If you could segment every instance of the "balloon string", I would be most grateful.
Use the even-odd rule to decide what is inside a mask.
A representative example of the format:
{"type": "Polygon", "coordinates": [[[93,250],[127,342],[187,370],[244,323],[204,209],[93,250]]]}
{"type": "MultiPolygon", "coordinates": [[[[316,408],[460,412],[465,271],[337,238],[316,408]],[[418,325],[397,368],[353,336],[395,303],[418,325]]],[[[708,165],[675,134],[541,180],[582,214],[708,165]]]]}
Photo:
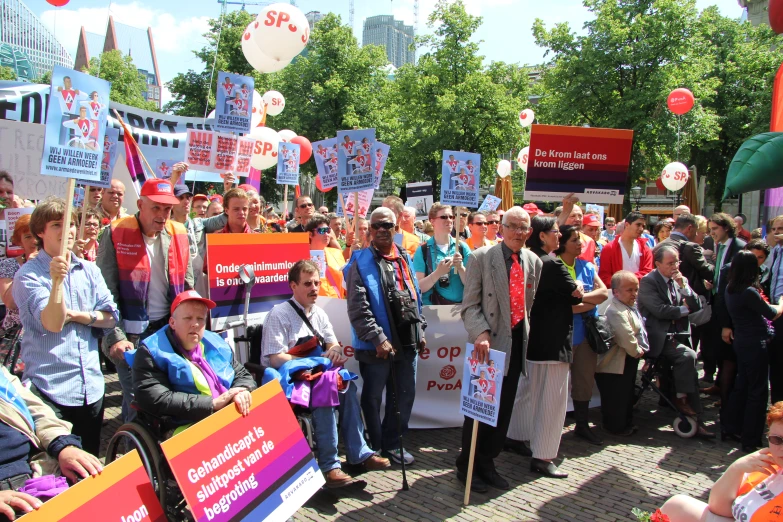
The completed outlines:
{"type": "Polygon", "coordinates": [[[680,159],[679,155],[680,151],[680,122],[681,116],[677,115],[677,135],[676,156],[678,163],[680,159]]]}
{"type": "Polygon", "coordinates": [[[224,20],[224,15],[221,9],[220,25],[219,29],[216,45],[215,53],[208,86],[208,90],[206,98],[206,102],[203,121],[204,125],[206,124],[207,115],[209,110],[209,104],[211,92],[211,88],[214,75],[221,37],[223,24],[224,20]]]}

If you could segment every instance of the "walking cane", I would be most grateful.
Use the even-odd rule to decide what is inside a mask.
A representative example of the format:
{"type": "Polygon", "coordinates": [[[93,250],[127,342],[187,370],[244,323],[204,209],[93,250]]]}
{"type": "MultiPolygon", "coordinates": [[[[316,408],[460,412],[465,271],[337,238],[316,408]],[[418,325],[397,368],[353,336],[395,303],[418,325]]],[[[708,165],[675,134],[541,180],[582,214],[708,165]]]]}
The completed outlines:
{"type": "Polygon", "coordinates": [[[390,353],[391,365],[391,376],[394,399],[395,415],[396,413],[398,431],[399,435],[400,453],[402,468],[402,490],[408,491],[409,487],[407,482],[406,473],[405,452],[404,452],[402,428],[401,417],[398,400],[398,389],[396,380],[395,357],[395,353],[392,349],[390,353]]]}

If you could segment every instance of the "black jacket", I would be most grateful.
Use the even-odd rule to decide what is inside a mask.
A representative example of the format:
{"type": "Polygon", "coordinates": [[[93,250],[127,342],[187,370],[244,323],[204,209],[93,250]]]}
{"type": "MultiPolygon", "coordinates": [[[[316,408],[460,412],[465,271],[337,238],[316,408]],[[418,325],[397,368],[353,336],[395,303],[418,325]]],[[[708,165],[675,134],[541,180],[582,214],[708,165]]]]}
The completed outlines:
{"type": "Polygon", "coordinates": [[[644,319],[650,347],[649,356],[655,358],[661,355],[666,340],[669,333],[675,333],[681,343],[690,345],[690,323],[687,316],[683,316],[679,307],[683,304],[687,305],[691,313],[701,310],[701,303],[695,293],[679,300],[676,306],[670,303],[668,287],[663,277],[658,270],[654,270],[641,279],[638,295],[639,310],[644,319]]]}
{"type": "Polygon", "coordinates": [[[712,282],[714,277],[714,265],[709,264],[706,260],[703,253],[702,247],[679,236],[675,236],[674,233],[660,244],[671,244],[677,248],[680,254],[680,271],[688,281],[690,286],[698,295],[709,296],[710,292],[704,285],[704,280],[712,282]]]}
{"type": "MultiPolygon", "coordinates": [[[[143,411],[157,417],[170,417],[180,424],[181,421],[196,422],[204,419],[213,413],[212,397],[204,395],[173,391],[166,373],[157,366],[151,354],[144,345],[140,345],[135,355],[132,372],[133,376],[133,382],[134,400],[143,411]]],[[[256,384],[251,374],[239,363],[232,356],[232,366],[235,374],[231,388],[241,387],[251,391],[256,389],[256,384]]],[[[177,350],[176,345],[173,341],[172,346],[177,350]]]]}
{"type": "Polygon", "coordinates": [[[573,305],[581,304],[582,299],[571,296],[577,286],[562,261],[549,255],[541,249],[534,248],[530,251],[540,258],[543,264],[540,279],[530,314],[530,330],[527,355],[527,361],[549,361],[572,362],[573,305]]]}

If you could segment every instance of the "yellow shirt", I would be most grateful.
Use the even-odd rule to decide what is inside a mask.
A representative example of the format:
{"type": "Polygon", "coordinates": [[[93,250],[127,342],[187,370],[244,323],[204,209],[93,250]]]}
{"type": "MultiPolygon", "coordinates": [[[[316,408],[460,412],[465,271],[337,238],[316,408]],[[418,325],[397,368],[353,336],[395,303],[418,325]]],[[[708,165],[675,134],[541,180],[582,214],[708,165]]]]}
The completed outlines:
{"type": "Polygon", "coordinates": [[[326,276],[321,279],[321,283],[318,295],[322,296],[342,299],[345,298],[345,291],[343,287],[343,276],[342,269],[346,263],[342,251],[336,248],[326,247],[324,250],[326,261],[326,276]]]}

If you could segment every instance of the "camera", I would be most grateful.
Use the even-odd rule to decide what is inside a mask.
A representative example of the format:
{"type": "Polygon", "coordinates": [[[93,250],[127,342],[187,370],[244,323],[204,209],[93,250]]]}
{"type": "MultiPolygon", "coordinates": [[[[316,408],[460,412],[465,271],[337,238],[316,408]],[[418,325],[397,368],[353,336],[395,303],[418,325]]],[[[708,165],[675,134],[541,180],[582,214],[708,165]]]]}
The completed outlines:
{"type": "Polygon", "coordinates": [[[441,288],[448,288],[450,283],[450,279],[448,275],[447,275],[440,277],[438,280],[438,286],[441,288]]]}

